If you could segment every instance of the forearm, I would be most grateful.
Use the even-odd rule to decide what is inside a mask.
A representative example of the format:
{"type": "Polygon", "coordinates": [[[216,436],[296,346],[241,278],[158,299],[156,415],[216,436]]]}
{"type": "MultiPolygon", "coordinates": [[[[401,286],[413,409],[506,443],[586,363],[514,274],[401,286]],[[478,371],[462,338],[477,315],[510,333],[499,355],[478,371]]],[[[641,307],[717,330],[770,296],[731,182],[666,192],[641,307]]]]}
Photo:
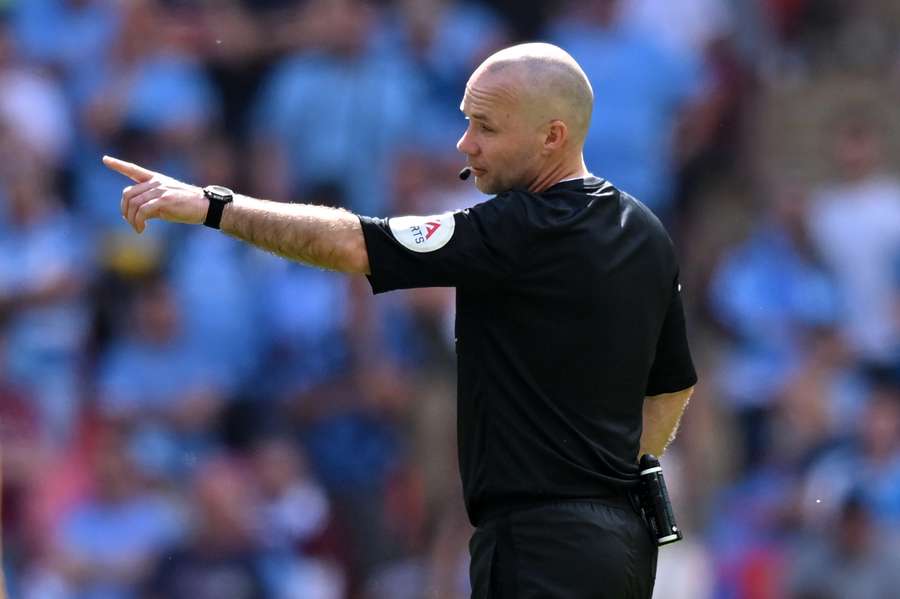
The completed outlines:
{"type": "Polygon", "coordinates": [[[693,387],[681,391],[645,398],[643,408],[643,430],[641,438],[639,456],[648,453],[658,457],[662,456],[669,443],[675,438],[681,418],[693,391],[693,387]]]}
{"type": "Polygon", "coordinates": [[[233,202],[226,206],[221,221],[221,231],[268,251],[287,258],[323,268],[349,273],[366,274],[370,272],[367,253],[361,225],[357,216],[345,210],[302,204],[287,204],[256,199],[236,194],[233,202]]]}

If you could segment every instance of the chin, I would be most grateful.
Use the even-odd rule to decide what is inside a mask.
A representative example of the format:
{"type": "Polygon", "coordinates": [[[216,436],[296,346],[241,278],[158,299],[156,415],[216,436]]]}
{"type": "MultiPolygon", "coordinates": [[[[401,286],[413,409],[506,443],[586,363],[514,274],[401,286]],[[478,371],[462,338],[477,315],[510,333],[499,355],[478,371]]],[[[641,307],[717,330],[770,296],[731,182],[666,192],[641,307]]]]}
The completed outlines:
{"type": "Polygon", "coordinates": [[[489,195],[495,195],[507,190],[494,182],[485,180],[482,178],[476,178],[475,185],[478,190],[483,193],[489,195]]]}

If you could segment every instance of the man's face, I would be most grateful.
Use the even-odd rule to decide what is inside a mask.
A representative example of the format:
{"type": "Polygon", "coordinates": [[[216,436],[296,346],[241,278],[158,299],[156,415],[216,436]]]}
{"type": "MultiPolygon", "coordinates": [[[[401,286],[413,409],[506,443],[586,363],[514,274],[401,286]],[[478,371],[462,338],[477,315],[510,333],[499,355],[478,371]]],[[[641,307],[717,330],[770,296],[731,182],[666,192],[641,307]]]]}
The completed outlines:
{"type": "Polygon", "coordinates": [[[508,76],[477,71],[470,79],[460,108],[469,122],[466,131],[457,143],[457,149],[467,156],[467,161],[473,172],[476,187],[485,194],[495,194],[515,188],[526,188],[536,173],[542,147],[540,131],[530,118],[519,88],[508,76]]]}

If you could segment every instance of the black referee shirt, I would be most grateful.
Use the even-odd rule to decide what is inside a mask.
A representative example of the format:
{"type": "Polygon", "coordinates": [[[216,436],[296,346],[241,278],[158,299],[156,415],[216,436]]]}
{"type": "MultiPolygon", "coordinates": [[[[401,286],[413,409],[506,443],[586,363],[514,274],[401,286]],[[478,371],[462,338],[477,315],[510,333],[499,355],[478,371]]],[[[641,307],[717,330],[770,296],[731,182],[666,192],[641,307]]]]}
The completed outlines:
{"type": "Polygon", "coordinates": [[[550,500],[601,497],[637,481],[643,396],[683,390],[697,382],[687,343],[676,260],[670,238],[650,209],[604,180],[592,177],[558,183],[544,192],[508,191],[466,210],[429,217],[361,218],[372,275],[368,276],[374,293],[404,288],[447,286],[457,287],[456,346],[458,361],[458,429],[459,463],[468,517],[476,526],[486,518],[512,508],[550,500]]]}

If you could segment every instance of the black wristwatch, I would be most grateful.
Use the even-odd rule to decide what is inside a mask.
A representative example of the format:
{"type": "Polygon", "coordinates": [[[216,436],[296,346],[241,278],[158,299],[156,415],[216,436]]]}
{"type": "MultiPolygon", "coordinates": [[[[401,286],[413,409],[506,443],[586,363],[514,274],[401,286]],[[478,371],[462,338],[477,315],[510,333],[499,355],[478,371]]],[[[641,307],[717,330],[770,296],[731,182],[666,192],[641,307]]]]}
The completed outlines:
{"type": "Polygon", "coordinates": [[[209,205],[207,214],[203,224],[214,229],[219,229],[221,219],[225,205],[232,202],[235,194],[229,189],[225,187],[216,185],[210,185],[203,189],[204,196],[208,199],[209,205]]]}

